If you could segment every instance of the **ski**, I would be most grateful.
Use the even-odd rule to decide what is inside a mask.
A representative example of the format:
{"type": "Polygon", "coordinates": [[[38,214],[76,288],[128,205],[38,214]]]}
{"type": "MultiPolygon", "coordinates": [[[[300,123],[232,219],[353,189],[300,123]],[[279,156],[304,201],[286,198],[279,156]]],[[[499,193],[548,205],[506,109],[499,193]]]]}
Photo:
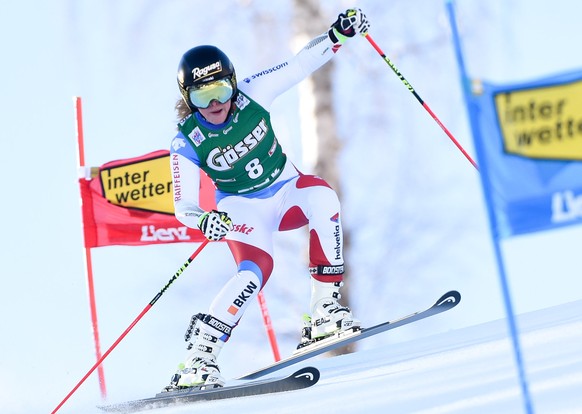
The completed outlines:
{"type": "Polygon", "coordinates": [[[155,397],[98,407],[105,412],[118,412],[127,413],[194,402],[216,400],[249,396],[283,392],[301,389],[309,387],[317,383],[321,374],[316,368],[310,367],[305,367],[286,377],[272,378],[262,380],[246,382],[240,384],[208,389],[193,388],[159,393],[155,397]]]}
{"type": "Polygon", "coordinates": [[[461,296],[459,292],[455,291],[450,291],[437,300],[432,306],[426,309],[395,320],[389,321],[370,327],[347,333],[342,336],[338,337],[327,338],[321,341],[305,347],[305,350],[299,350],[291,356],[268,366],[238,378],[240,380],[250,380],[255,379],[326,352],[383,332],[444,312],[453,308],[460,302],[461,296]]]}

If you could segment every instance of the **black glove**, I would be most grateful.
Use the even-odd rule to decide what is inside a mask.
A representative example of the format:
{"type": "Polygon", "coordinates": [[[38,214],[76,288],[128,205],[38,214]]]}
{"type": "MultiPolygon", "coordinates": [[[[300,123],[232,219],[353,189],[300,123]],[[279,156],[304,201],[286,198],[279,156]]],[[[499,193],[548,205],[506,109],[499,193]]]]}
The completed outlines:
{"type": "Polygon", "coordinates": [[[344,13],[340,13],[337,20],[330,26],[343,36],[352,37],[357,33],[364,35],[369,31],[370,24],[365,14],[358,7],[353,9],[349,9],[344,13]]]}

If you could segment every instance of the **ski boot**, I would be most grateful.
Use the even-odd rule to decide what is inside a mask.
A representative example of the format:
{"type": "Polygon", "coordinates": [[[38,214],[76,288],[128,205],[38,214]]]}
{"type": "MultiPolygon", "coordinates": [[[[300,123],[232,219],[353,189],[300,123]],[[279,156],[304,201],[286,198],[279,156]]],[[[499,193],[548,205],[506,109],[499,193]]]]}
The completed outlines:
{"type": "Polygon", "coordinates": [[[343,286],[343,282],[339,282],[325,283],[312,279],[311,316],[304,317],[304,326],[302,330],[301,341],[297,348],[296,353],[305,350],[306,347],[331,337],[335,338],[356,332],[360,329],[361,322],[354,318],[349,308],[340,304],[338,300],[342,297],[338,290],[343,286]]]}
{"type": "Polygon", "coordinates": [[[202,314],[198,314],[193,316],[185,336],[186,341],[189,343],[188,350],[194,349],[184,363],[180,364],[177,372],[173,375],[169,386],[165,387],[165,391],[195,387],[202,389],[206,389],[220,387],[224,386],[225,381],[216,362],[217,357],[225,343],[217,337],[208,332],[207,325],[203,322],[207,315],[202,314]],[[193,336],[195,339],[194,343],[188,342],[193,336]]]}

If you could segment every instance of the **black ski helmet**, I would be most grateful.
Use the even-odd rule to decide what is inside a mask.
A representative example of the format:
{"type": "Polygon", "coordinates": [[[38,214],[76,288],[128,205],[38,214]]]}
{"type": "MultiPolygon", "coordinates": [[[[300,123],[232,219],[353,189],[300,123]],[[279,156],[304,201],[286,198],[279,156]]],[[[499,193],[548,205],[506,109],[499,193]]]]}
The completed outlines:
{"type": "Polygon", "coordinates": [[[234,91],[233,96],[235,96],[237,91],[237,84],[235,71],[232,63],[225,53],[215,46],[207,45],[203,45],[192,48],[183,55],[179,64],[177,79],[181,95],[186,103],[192,111],[198,110],[192,103],[189,97],[188,88],[194,85],[199,85],[204,83],[218,80],[228,78],[230,81],[234,91]]]}

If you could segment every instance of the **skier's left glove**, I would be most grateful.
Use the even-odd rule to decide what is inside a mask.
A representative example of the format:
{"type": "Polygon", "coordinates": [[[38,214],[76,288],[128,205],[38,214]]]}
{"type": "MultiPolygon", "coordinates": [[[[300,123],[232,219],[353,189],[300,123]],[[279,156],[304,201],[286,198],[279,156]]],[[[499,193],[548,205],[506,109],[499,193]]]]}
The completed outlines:
{"type": "Polygon", "coordinates": [[[370,24],[365,14],[358,8],[352,8],[354,9],[349,9],[344,13],[340,13],[337,20],[331,26],[336,32],[345,37],[353,37],[357,33],[364,35],[369,31],[370,24]]]}
{"type": "Polygon", "coordinates": [[[214,210],[210,212],[206,212],[200,216],[198,223],[199,228],[207,239],[213,241],[218,241],[224,238],[229,231],[233,229],[232,221],[226,212],[222,212],[214,210]]]}

